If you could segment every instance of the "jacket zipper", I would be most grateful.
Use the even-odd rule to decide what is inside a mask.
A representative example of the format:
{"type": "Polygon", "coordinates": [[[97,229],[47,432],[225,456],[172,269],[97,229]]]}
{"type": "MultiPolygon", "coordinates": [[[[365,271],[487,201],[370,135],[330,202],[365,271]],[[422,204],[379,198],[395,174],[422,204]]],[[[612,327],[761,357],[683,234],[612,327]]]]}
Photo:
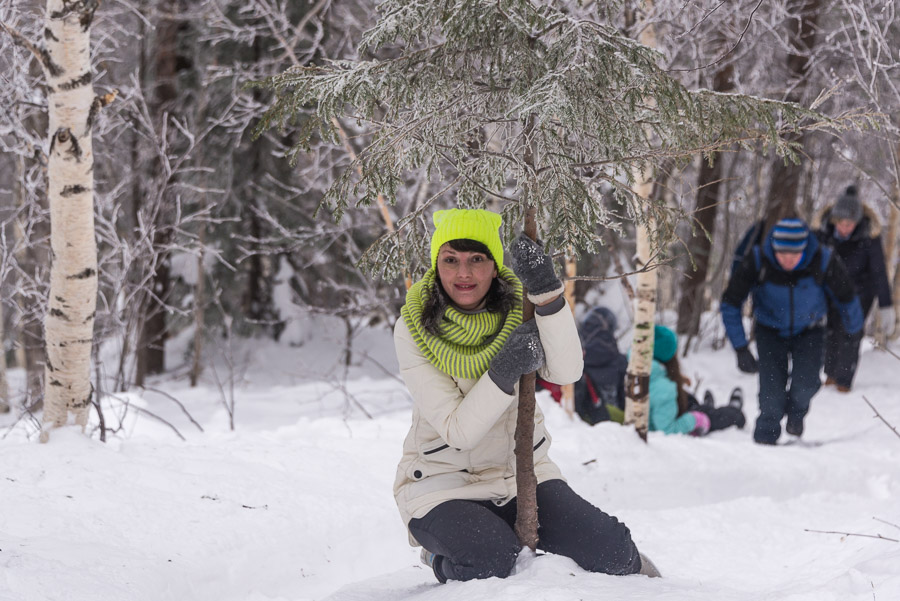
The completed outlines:
{"type": "Polygon", "coordinates": [[[428,451],[424,451],[422,455],[428,455],[436,453],[445,449],[449,448],[449,444],[445,444],[439,447],[428,451]]]}

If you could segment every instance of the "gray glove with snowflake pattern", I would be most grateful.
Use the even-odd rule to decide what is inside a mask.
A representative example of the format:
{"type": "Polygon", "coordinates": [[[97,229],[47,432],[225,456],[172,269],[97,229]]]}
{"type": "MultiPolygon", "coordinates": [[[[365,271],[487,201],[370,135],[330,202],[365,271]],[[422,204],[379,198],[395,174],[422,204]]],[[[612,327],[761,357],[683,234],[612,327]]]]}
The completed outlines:
{"type": "Polygon", "coordinates": [[[538,305],[553,299],[557,295],[562,293],[564,289],[563,285],[555,272],[552,259],[545,253],[539,244],[532,240],[526,234],[522,233],[514,241],[509,250],[512,261],[511,267],[516,275],[526,287],[529,300],[538,305]]]}
{"type": "Polygon", "coordinates": [[[543,347],[541,343],[536,321],[532,319],[520,325],[511,333],[504,345],[493,359],[489,369],[489,375],[499,388],[508,394],[512,394],[516,383],[523,374],[534,372],[545,364],[545,356],[543,347]]]}

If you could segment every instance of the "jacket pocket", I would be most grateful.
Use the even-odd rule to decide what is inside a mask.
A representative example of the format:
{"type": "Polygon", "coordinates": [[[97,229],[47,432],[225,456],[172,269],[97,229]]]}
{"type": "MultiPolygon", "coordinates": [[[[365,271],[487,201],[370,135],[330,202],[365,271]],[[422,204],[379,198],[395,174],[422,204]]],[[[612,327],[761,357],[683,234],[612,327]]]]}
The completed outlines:
{"type": "Polygon", "coordinates": [[[465,472],[469,472],[469,453],[453,448],[442,440],[438,440],[422,445],[419,449],[418,456],[409,467],[407,474],[410,479],[416,481],[439,474],[465,472]]]}

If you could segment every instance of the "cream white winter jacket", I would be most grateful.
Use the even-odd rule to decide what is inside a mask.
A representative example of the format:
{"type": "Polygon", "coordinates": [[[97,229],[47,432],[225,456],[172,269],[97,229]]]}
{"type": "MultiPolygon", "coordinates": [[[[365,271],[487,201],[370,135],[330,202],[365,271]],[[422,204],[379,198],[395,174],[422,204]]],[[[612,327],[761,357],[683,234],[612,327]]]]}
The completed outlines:
{"type": "MultiPolygon", "coordinates": [[[[428,361],[416,345],[402,317],[396,322],[394,340],[401,374],[413,398],[412,424],[403,446],[403,455],[398,467],[394,488],[395,498],[405,525],[413,518],[421,518],[440,503],[455,499],[490,500],[502,506],[516,495],[514,441],[517,413],[518,383],[512,395],[504,393],[485,372],[479,379],[457,379],[439,370],[428,361]]],[[[581,377],[583,368],[582,350],[573,316],[567,306],[553,314],[535,316],[547,362],[538,374],[545,380],[560,384],[573,383],[581,377]]],[[[535,409],[534,452],[535,470],[538,483],[563,476],[548,456],[551,439],[544,427],[544,419],[539,407],[535,409]]],[[[419,543],[410,536],[410,543],[416,547],[419,543]]]]}

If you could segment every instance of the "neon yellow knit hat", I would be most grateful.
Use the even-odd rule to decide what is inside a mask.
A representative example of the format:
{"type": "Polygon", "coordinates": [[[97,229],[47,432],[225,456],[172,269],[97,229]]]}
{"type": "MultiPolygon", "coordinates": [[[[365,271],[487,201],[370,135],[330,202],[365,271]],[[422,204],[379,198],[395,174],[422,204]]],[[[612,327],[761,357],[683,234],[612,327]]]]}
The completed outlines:
{"type": "Polygon", "coordinates": [[[480,242],[488,248],[499,271],[503,266],[503,249],[499,233],[499,229],[502,223],[502,217],[498,214],[490,211],[478,209],[448,209],[434,212],[433,221],[436,229],[431,239],[431,264],[435,268],[440,247],[447,242],[458,239],[468,239],[480,242]]]}

